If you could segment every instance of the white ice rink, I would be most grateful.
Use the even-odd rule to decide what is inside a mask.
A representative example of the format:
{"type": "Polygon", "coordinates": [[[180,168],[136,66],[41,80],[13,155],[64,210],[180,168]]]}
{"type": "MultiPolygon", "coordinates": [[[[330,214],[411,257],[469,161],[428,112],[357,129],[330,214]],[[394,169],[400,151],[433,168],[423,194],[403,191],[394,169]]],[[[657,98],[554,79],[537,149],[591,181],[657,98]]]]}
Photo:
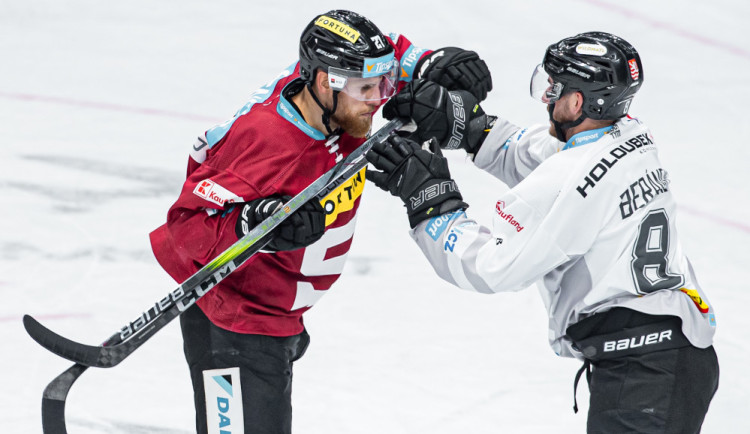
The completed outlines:
{"type": "MultiPolygon", "coordinates": [[[[400,32],[422,47],[460,46],[478,51],[491,67],[495,88],[483,108],[522,125],[546,121],[545,107],[528,96],[529,77],[549,43],[582,31],[603,30],[620,35],[636,46],[644,62],[644,84],[630,111],[651,126],[681,211],[678,223],[684,246],[717,313],[716,349],[721,365],[720,387],[704,424],[704,434],[750,433],[750,285],[750,120],[750,2],[743,0],[611,0],[407,2],[397,1],[184,1],[0,0],[0,370],[0,434],[41,433],[40,404],[44,385],[72,364],[42,349],[25,334],[20,318],[27,312],[57,332],[80,342],[98,344],[176,286],[152,258],[147,234],[162,223],[182,184],[188,150],[196,134],[232,116],[248,96],[296,58],[299,33],[314,15],[335,8],[349,8],[370,17],[385,32],[400,32]]],[[[305,317],[313,341],[306,356],[295,365],[294,432],[300,434],[584,433],[588,390],[579,388],[580,414],[572,413],[572,387],[578,361],[559,358],[548,348],[546,314],[536,289],[489,296],[460,291],[437,279],[409,237],[405,212],[398,201],[370,186],[366,190],[348,266],[339,282],[305,317]]],[[[190,433],[193,426],[192,392],[176,320],[120,365],[111,369],[89,369],[71,389],[67,409],[69,433],[190,433]]],[[[451,153],[451,168],[475,218],[489,223],[496,197],[507,188],[471,165],[458,153],[451,153]]]]}

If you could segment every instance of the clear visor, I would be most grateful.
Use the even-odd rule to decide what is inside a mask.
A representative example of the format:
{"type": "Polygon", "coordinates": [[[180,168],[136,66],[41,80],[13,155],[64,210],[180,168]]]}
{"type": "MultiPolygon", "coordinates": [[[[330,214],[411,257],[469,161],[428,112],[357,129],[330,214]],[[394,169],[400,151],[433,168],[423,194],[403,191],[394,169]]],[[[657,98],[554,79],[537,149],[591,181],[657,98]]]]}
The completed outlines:
{"type": "Polygon", "coordinates": [[[379,71],[369,72],[347,70],[333,67],[328,67],[329,84],[332,89],[346,93],[348,96],[361,101],[380,101],[392,97],[396,92],[396,86],[398,78],[399,67],[399,63],[395,60],[380,66],[379,71]]]}
{"type": "Polygon", "coordinates": [[[542,64],[539,64],[535,69],[531,79],[530,88],[530,93],[533,98],[541,101],[546,104],[550,104],[555,102],[562,96],[564,85],[558,82],[554,82],[544,69],[542,64]]]}

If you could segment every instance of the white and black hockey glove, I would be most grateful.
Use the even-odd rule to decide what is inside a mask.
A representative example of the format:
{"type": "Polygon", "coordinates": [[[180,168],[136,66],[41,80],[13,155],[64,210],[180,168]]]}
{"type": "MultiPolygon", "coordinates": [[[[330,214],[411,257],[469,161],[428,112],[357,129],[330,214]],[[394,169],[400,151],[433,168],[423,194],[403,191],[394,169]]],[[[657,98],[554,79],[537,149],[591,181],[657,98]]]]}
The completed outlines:
{"type": "MultiPolygon", "coordinates": [[[[308,246],[321,238],[325,229],[325,212],[318,200],[313,199],[306,203],[298,210],[286,218],[274,231],[274,235],[270,242],[265,246],[264,250],[279,251],[285,251],[294,250],[308,246]]],[[[260,198],[250,202],[236,204],[240,212],[235,228],[236,236],[240,238],[249,232],[256,225],[278,210],[289,200],[292,196],[272,196],[265,198],[260,198]]]]}
{"type": "Polygon", "coordinates": [[[476,52],[454,47],[446,47],[434,51],[420,60],[416,66],[416,73],[415,78],[425,79],[441,85],[450,90],[461,90],[468,91],[480,101],[484,100],[492,89],[492,81],[491,74],[484,60],[480,59],[476,52]]]}
{"type": "Polygon", "coordinates": [[[367,170],[366,178],[382,189],[400,198],[406,206],[409,222],[412,229],[424,220],[459,209],[465,209],[469,206],[464,202],[455,182],[451,177],[446,159],[442,156],[437,145],[430,149],[424,149],[417,143],[412,140],[398,136],[391,136],[386,142],[376,143],[366,155],[366,159],[379,171],[367,170]]]}
{"type": "Polygon", "coordinates": [[[473,95],[466,91],[450,91],[434,82],[422,80],[414,80],[384,105],[383,116],[390,120],[396,117],[409,117],[417,124],[417,130],[409,137],[421,143],[434,138],[442,149],[464,149],[470,154],[476,154],[497,117],[486,115],[473,95]]]}

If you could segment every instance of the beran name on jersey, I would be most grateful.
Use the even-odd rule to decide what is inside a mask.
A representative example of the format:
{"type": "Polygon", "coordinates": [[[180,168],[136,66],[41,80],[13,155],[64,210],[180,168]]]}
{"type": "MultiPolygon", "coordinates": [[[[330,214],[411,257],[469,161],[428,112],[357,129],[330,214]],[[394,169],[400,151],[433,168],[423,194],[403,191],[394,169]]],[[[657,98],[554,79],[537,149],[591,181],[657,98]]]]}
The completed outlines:
{"type": "Polygon", "coordinates": [[[623,220],[630,216],[636,211],[644,207],[658,195],[668,191],[668,186],[669,182],[667,173],[664,169],[661,168],[647,173],[646,176],[640,178],[631,184],[620,196],[621,201],[619,205],[621,216],[623,220]]]}
{"type": "Polygon", "coordinates": [[[613,158],[611,161],[606,158],[602,158],[589,172],[589,173],[584,179],[584,184],[575,188],[583,198],[587,197],[586,189],[590,187],[593,189],[597,183],[605,176],[609,169],[615,165],[622,158],[639,148],[654,144],[653,140],[644,132],[632,138],[612,149],[609,153],[613,158]]]}

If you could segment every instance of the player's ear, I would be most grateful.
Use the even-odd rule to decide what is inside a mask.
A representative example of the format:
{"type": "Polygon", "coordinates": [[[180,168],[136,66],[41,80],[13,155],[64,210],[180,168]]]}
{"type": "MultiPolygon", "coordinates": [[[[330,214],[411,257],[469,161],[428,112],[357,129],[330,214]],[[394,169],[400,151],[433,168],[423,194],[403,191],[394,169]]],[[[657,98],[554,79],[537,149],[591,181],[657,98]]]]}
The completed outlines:
{"type": "Polygon", "coordinates": [[[315,78],[315,86],[316,90],[321,97],[326,96],[331,92],[330,86],[328,80],[328,73],[319,70],[315,78]]]}
{"type": "Polygon", "coordinates": [[[572,112],[576,114],[576,117],[581,115],[583,110],[584,98],[582,92],[575,92],[573,96],[570,100],[570,107],[572,112]]]}

